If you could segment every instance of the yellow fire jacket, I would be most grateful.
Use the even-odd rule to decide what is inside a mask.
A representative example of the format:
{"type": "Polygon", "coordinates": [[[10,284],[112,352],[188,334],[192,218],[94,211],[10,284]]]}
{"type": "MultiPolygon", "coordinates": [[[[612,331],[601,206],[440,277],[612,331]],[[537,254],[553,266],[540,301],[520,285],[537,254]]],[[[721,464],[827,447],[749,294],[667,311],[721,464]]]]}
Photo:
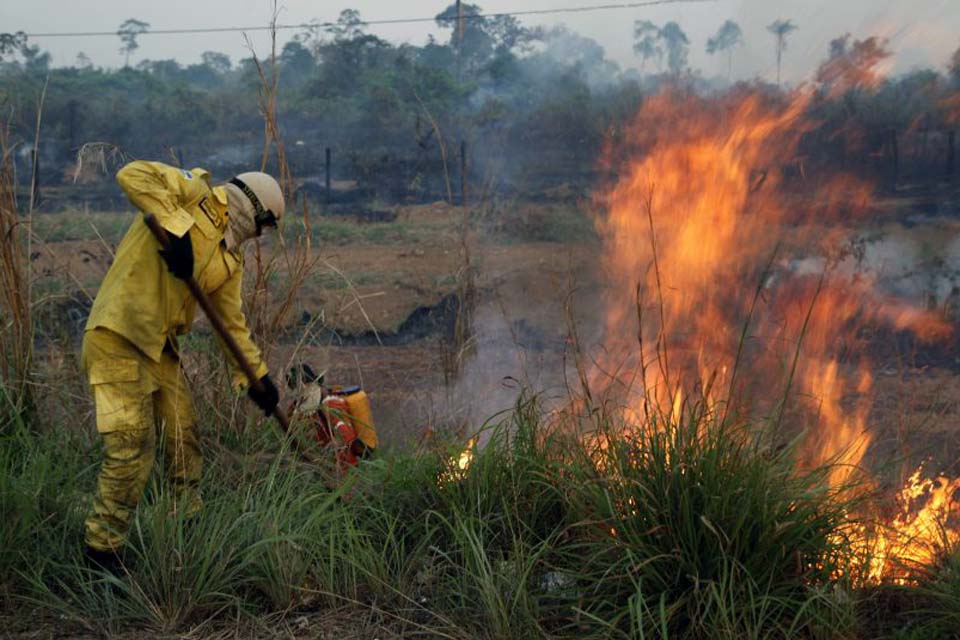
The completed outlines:
{"type": "MultiPolygon", "coordinates": [[[[267,374],[267,367],[250,335],[241,306],[242,253],[228,250],[223,240],[228,218],[226,193],[223,187],[211,188],[209,173],[203,169],[183,170],[157,162],[135,161],[123,167],[115,178],[131,202],[143,213],[152,213],[167,231],[178,236],[190,232],[194,255],[194,275],[259,377],[267,374]]],[[[185,283],[171,275],[159,254],[159,245],[139,215],[122,240],[93,304],[86,330],[103,327],[124,337],[157,363],[168,339],[176,347],[176,336],[189,332],[198,305],[185,283]]],[[[227,352],[237,386],[245,387],[248,381],[231,355],[227,352]]]]}

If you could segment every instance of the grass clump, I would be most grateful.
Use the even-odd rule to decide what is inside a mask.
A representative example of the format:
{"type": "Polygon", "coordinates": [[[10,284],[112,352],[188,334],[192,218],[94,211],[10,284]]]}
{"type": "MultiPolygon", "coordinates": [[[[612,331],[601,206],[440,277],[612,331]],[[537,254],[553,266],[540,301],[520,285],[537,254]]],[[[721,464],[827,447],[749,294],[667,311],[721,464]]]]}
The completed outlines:
{"type": "MultiPolygon", "coordinates": [[[[535,399],[521,398],[512,414],[487,428],[467,470],[457,468],[458,447],[418,453],[394,452],[341,476],[331,470],[298,464],[273,441],[239,442],[254,435],[217,436],[204,481],[205,509],[191,521],[175,513],[160,472],[150,486],[131,529],[128,572],[116,578],[87,570],[80,557],[83,516],[96,469],[75,434],[59,438],[12,424],[0,444],[0,569],[8,611],[25,603],[100,634],[132,629],[178,634],[208,625],[242,624],[259,628],[267,616],[364,616],[364,632],[468,638],[855,638],[863,623],[858,590],[840,577],[846,555],[842,534],[849,505],[825,487],[826,469],[798,472],[790,449],[771,451],[744,428],[722,424],[707,415],[690,416],[677,425],[666,421],[627,422],[610,413],[544,412],[535,399]]],[[[956,624],[957,560],[952,558],[924,586],[930,637],[947,637],[956,624]]]]}
{"type": "Polygon", "coordinates": [[[771,452],[746,432],[702,415],[688,417],[678,425],[654,419],[642,424],[622,424],[612,433],[607,421],[597,436],[598,445],[591,454],[594,466],[580,465],[574,482],[579,520],[575,544],[566,549],[569,565],[579,572],[578,580],[590,594],[580,607],[594,627],[608,631],[610,637],[840,637],[853,626],[849,585],[835,578],[842,570],[841,530],[849,508],[827,490],[823,470],[798,474],[791,451],[771,452]]]}
{"type": "Polygon", "coordinates": [[[954,548],[941,557],[935,567],[929,567],[927,574],[921,581],[916,594],[905,594],[917,601],[910,612],[911,623],[908,628],[900,637],[905,638],[923,638],[931,640],[946,640],[960,637],[960,548],[954,548]]]}

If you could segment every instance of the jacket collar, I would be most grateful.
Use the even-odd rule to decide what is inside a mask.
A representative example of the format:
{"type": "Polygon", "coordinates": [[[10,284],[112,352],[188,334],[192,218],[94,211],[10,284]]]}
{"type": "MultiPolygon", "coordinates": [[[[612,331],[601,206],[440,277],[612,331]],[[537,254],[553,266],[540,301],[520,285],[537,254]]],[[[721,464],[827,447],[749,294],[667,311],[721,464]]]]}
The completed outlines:
{"type": "Polygon", "coordinates": [[[215,198],[221,205],[226,206],[228,202],[225,187],[221,185],[213,188],[212,192],[215,198]]]}

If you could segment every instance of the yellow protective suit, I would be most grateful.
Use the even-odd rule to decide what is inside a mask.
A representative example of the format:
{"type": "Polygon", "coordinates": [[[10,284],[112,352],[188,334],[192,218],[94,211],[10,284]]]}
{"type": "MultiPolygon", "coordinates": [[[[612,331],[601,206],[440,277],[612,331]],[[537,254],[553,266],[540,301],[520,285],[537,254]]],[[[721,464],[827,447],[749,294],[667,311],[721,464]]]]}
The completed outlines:
{"type": "MultiPolygon", "coordinates": [[[[102,435],[105,453],[93,506],[86,522],[86,543],[102,552],[120,547],[153,465],[157,433],[162,439],[169,477],[178,496],[178,507],[192,514],[202,505],[197,488],[201,470],[201,457],[194,428],[192,401],[179,364],[176,337],[189,331],[198,305],[184,282],[172,276],[158,253],[159,245],[139,216],[122,240],[93,305],[83,340],[82,364],[95,399],[97,430],[102,435]]],[[[201,169],[186,171],[155,162],[134,161],[117,173],[117,182],[134,205],[143,212],[152,213],[170,234],[190,233],[194,254],[194,275],[260,378],[269,371],[251,338],[241,306],[242,254],[227,249],[223,239],[228,217],[227,198],[222,187],[211,188],[208,173],[201,169]]],[[[246,386],[246,378],[228,352],[237,386],[246,386]]]]}

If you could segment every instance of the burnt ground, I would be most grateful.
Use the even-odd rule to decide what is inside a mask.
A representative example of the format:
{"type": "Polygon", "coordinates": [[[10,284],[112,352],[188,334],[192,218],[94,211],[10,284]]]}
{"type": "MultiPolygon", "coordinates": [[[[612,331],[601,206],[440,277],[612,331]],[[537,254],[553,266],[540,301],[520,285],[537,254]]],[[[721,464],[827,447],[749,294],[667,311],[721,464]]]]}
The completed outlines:
{"type": "MultiPolygon", "coordinates": [[[[369,391],[384,442],[397,444],[415,441],[426,430],[444,427],[470,429],[511,403],[520,380],[551,393],[562,393],[569,317],[580,323],[581,339],[593,345],[598,339],[599,296],[603,285],[595,266],[599,245],[586,224],[567,224],[574,217],[584,218],[575,204],[545,203],[519,205],[507,222],[492,222],[474,210],[466,237],[459,232],[466,210],[441,204],[397,208],[391,222],[370,222],[342,215],[321,218],[311,254],[317,261],[287,318],[282,341],[270,354],[274,370],[286,364],[295,345],[300,359],[327,373],[328,382],[360,383],[369,391]],[[451,366],[457,355],[453,344],[466,270],[472,273],[477,303],[473,311],[474,336],[462,354],[462,367],[451,366]]],[[[960,363],[955,345],[923,345],[902,334],[877,332],[871,339],[875,397],[870,426],[874,434],[871,456],[886,465],[903,457],[906,468],[930,456],[935,467],[960,471],[960,363]]],[[[946,305],[960,269],[958,194],[924,193],[882,199],[866,225],[872,235],[896,240],[886,252],[900,253],[907,242],[913,260],[925,263],[890,277],[898,283],[930,280],[929,289],[946,305]]],[[[129,214],[117,214],[116,229],[99,237],[71,221],[80,231],[34,246],[31,266],[38,275],[38,293],[49,297],[43,308],[78,332],[129,214]]],[[[57,229],[53,218],[43,221],[48,229],[57,229]]]]}

